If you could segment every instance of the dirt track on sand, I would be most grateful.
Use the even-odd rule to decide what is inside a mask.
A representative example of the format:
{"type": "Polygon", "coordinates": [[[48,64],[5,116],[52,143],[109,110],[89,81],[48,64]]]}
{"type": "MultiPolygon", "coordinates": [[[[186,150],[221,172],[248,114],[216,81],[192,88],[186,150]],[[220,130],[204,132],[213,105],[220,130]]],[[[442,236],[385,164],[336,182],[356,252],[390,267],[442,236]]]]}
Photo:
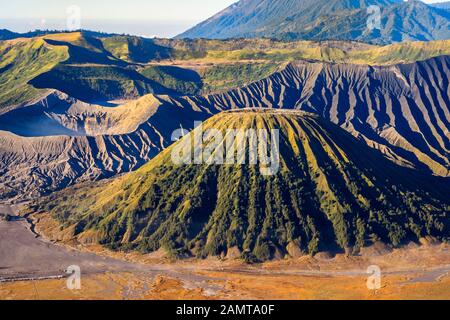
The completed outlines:
{"type": "MultiPolygon", "coordinates": [[[[65,270],[72,265],[79,265],[86,273],[92,273],[130,270],[130,265],[120,261],[99,257],[93,254],[71,251],[66,248],[56,245],[41,238],[34,233],[30,224],[24,219],[16,216],[12,221],[0,221],[0,281],[12,280],[18,278],[40,278],[65,276],[65,270]]],[[[18,208],[4,205],[0,207],[0,211],[4,212],[11,215],[16,215],[18,208]]]]}
{"type": "Polygon", "coordinates": [[[0,221],[0,283],[54,279],[68,277],[66,271],[69,266],[79,266],[83,277],[89,277],[110,274],[131,273],[141,278],[152,280],[159,276],[165,276],[174,279],[179,279],[194,289],[200,285],[204,286],[204,277],[192,274],[185,274],[167,265],[147,265],[116,259],[74,249],[53,243],[41,237],[33,232],[33,227],[27,220],[17,216],[19,208],[4,205],[0,205],[0,211],[17,217],[11,221],[0,221]]]}
{"type": "MultiPolygon", "coordinates": [[[[450,245],[415,246],[379,256],[359,257],[348,257],[340,255],[330,259],[323,259],[306,256],[296,260],[284,260],[250,266],[237,261],[223,261],[213,258],[202,261],[195,260],[174,262],[135,254],[123,254],[110,252],[96,246],[74,248],[46,240],[33,232],[33,227],[28,220],[16,216],[12,221],[0,221],[0,299],[277,299],[450,299],[450,245]],[[69,291],[65,285],[65,270],[72,265],[78,265],[82,271],[82,291],[69,291]],[[367,290],[367,267],[371,265],[378,265],[382,269],[383,285],[379,291],[367,290]]],[[[18,214],[19,207],[0,205],[0,212],[14,215],[18,214]]]]}

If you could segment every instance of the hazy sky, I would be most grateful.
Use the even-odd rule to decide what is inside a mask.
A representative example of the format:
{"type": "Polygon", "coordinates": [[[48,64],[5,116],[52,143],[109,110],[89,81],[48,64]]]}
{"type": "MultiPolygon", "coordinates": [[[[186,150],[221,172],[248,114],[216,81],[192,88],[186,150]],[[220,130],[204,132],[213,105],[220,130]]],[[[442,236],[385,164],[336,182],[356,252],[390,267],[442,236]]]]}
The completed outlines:
{"type": "MultiPolygon", "coordinates": [[[[38,29],[66,29],[69,14],[66,10],[74,4],[81,9],[81,28],[99,31],[135,34],[145,36],[153,36],[170,37],[179,33],[237,1],[238,0],[38,0],[0,0],[0,28],[5,28],[19,32],[23,32],[38,29]]],[[[445,0],[427,0],[424,2],[441,2],[445,0]]]]}
{"type": "Polygon", "coordinates": [[[37,29],[65,29],[68,16],[67,9],[73,5],[77,5],[81,10],[81,27],[85,29],[95,29],[108,32],[132,33],[147,36],[172,36],[183,31],[187,28],[207,18],[237,1],[238,0],[38,0],[0,0],[0,28],[5,28],[21,32],[37,29]]]}

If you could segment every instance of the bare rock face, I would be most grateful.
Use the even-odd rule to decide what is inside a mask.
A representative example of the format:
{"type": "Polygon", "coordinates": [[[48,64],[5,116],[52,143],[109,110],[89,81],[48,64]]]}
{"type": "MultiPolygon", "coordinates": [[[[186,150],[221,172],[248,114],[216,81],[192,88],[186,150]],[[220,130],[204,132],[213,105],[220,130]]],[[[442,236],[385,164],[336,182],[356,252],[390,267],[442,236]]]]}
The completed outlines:
{"type": "Polygon", "coordinates": [[[233,260],[240,259],[242,255],[241,249],[240,251],[239,247],[231,247],[233,248],[229,248],[227,251],[226,259],[231,260],[233,260]]]}
{"type": "Polygon", "coordinates": [[[295,242],[291,242],[287,245],[286,250],[287,252],[290,257],[296,259],[301,257],[305,255],[300,246],[295,242]]]}
{"type": "Polygon", "coordinates": [[[384,243],[380,241],[376,242],[372,246],[363,248],[360,249],[360,254],[363,256],[367,256],[371,257],[376,256],[380,256],[388,254],[392,252],[392,247],[391,247],[384,243]]]}
{"type": "Polygon", "coordinates": [[[314,254],[314,258],[320,261],[332,260],[335,256],[330,252],[320,252],[315,255],[314,254]]]}
{"type": "Polygon", "coordinates": [[[111,107],[86,104],[59,92],[53,92],[43,99],[23,108],[0,115],[0,179],[1,199],[26,199],[38,197],[80,182],[96,180],[135,170],[147,162],[172,143],[171,136],[175,129],[192,130],[195,121],[203,121],[224,110],[247,108],[272,108],[295,109],[316,113],[336,124],[398,164],[430,174],[445,177],[450,176],[450,57],[444,56],[417,63],[385,67],[381,67],[301,61],[288,65],[285,69],[246,87],[215,95],[179,97],[150,95],[121,106],[111,107]]]}
{"type": "Polygon", "coordinates": [[[437,239],[436,238],[431,236],[426,236],[428,237],[424,237],[420,239],[419,240],[420,244],[424,246],[437,246],[441,244],[441,242],[437,239]]]}

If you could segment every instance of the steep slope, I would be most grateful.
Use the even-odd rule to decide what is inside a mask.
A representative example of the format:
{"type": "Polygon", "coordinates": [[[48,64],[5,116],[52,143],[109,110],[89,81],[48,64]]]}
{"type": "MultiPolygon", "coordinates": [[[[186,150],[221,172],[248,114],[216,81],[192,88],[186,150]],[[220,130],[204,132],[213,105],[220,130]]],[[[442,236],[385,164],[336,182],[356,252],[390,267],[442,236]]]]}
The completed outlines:
{"type": "Polygon", "coordinates": [[[449,10],[450,10],[450,2],[443,2],[439,3],[435,3],[431,5],[434,7],[442,9],[449,10]]]}
{"type": "Polygon", "coordinates": [[[67,48],[53,46],[49,44],[42,39],[38,38],[34,39],[22,39],[0,42],[0,85],[1,89],[0,96],[0,114],[12,109],[21,104],[40,96],[45,93],[28,84],[28,82],[38,75],[50,70],[59,63],[67,59],[68,55],[67,48]]]}
{"type": "Polygon", "coordinates": [[[16,38],[20,36],[20,34],[10,31],[6,29],[1,29],[0,32],[0,40],[8,40],[16,38]]]}
{"type": "Polygon", "coordinates": [[[88,104],[68,96],[63,93],[55,91],[33,104],[10,112],[0,117],[0,200],[17,200],[32,199],[80,182],[93,181],[136,170],[172,143],[171,138],[172,131],[181,126],[190,130],[196,120],[204,120],[212,115],[203,108],[178,108],[173,106],[163,107],[158,99],[150,95],[114,108],[88,104]]]}
{"type": "Polygon", "coordinates": [[[359,1],[334,0],[330,1],[307,1],[289,0],[279,1],[257,0],[245,0],[237,3],[182,34],[177,38],[204,38],[219,39],[249,37],[265,37],[283,39],[325,40],[329,39],[342,40],[355,40],[383,44],[408,40],[427,40],[450,39],[450,16],[447,11],[427,5],[419,1],[359,1]],[[367,9],[370,5],[379,6],[381,15],[381,29],[368,30],[367,25],[370,13],[367,9]]]}
{"type": "MultiPolygon", "coordinates": [[[[198,257],[213,255],[225,255],[231,251],[243,253],[242,257],[252,261],[262,261],[282,256],[290,251],[314,254],[320,251],[338,251],[357,252],[359,248],[380,240],[395,246],[426,236],[433,236],[443,240],[449,240],[450,224],[450,186],[446,180],[421,175],[395,165],[338,127],[317,116],[297,111],[241,111],[217,115],[204,124],[202,134],[210,129],[216,130],[226,137],[231,129],[256,130],[279,130],[279,145],[269,137],[270,146],[279,150],[280,169],[273,175],[261,175],[262,164],[248,164],[250,140],[246,143],[235,137],[231,140],[235,146],[243,146],[244,164],[197,164],[181,165],[173,163],[172,154],[192,141],[201,128],[188,135],[136,172],[105,184],[70,189],[39,203],[38,209],[50,212],[75,237],[82,241],[93,241],[118,249],[137,249],[147,253],[163,248],[175,256],[194,255],[198,257]]],[[[206,140],[195,147],[210,148],[210,155],[224,154],[230,142],[206,140]]]]}
{"type": "Polygon", "coordinates": [[[57,66],[50,71],[42,74],[28,82],[36,88],[56,89],[83,101],[94,103],[106,102],[112,100],[129,100],[136,99],[144,95],[152,93],[157,94],[176,94],[175,90],[168,89],[159,83],[146,77],[134,70],[123,68],[117,66],[97,65],[93,66],[87,65],[78,65],[62,64],[57,66]]]}
{"type": "Polygon", "coordinates": [[[91,170],[97,170],[97,178],[136,169],[170,144],[172,132],[180,127],[191,130],[195,121],[204,120],[224,110],[240,108],[271,108],[298,109],[316,113],[338,125],[399,164],[430,174],[449,176],[450,131],[450,57],[440,57],[417,63],[383,67],[375,67],[302,61],[290,64],[283,70],[245,87],[214,95],[181,97],[173,96],[147,96],[132,103],[113,108],[84,104],[72,98],[57,95],[16,111],[0,116],[0,128],[15,134],[3,133],[0,145],[0,181],[3,187],[22,196],[49,192],[74,183],[77,179],[66,179],[66,176],[91,177],[91,170]],[[66,140],[44,136],[62,134],[91,142],[86,152],[108,154],[102,160],[92,161],[84,158],[84,153],[70,151],[73,146],[67,146],[65,153],[61,152],[57,142],[66,140]],[[66,171],[57,171],[59,161],[79,164],[66,171]],[[27,184],[27,180],[36,171],[43,173],[39,183],[27,184]],[[15,146],[28,145],[27,157],[22,156],[23,149],[15,146]],[[44,146],[50,150],[46,157],[42,156],[40,150],[44,146]],[[103,139],[115,139],[113,144],[103,144],[103,139]],[[126,156],[128,148],[133,149],[131,158],[126,156]],[[111,163],[120,164],[110,168],[111,163]]]}
{"type": "Polygon", "coordinates": [[[159,45],[155,40],[131,36],[115,36],[103,38],[101,40],[105,49],[112,53],[117,58],[125,61],[139,63],[145,63],[154,60],[162,60],[172,58],[175,50],[173,48],[159,45]]]}
{"type": "Polygon", "coordinates": [[[104,48],[102,42],[98,39],[85,32],[75,32],[71,33],[53,33],[34,38],[23,38],[0,42],[0,84],[3,90],[0,94],[0,114],[27,104],[37,99],[42,98],[51,90],[56,89],[83,101],[93,103],[102,103],[107,105],[109,100],[126,100],[135,99],[149,93],[162,94],[178,94],[177,92],[151,79],[145,77],[136,70],[137,66],[116,58],[104,48]]]}
{"type": "Polygon", "coordinates": [[[23,106],[46,95],[49,90],[56,89],[86,102],[111,105],[110,100],[127,100],[136,98],[149,93],[179,95],[206,94],[229,90],[263,79],[288,62],[300,59],[310,59],[331,62],[383,65],[390,65],[403,62],[412,62],[450,53],[449,41],[421,42],[405,42],[397,45],[381,47],[352,42],[339,42],[335,41],[317,42],[304,41],[286,42],[263,39],[244,39],[223,41],[211,40],[185,40],[149,39],[126,36],[113,36],[84,31],[69,33],[52,33],[33,38],[24,38],[0,42],[0,81],[3,91],[0,95],[0,114],[12,109],[23,106]],[[120,52],[122,43],[135,43],[143,43],[135,48],[138,54],[140,45],[145,46],[146,57],[152,61],[148,64],[142,64],[130,61],[126,54],[122,56],[120,52]]]}
{"type": "MultiPolygon", "coordinates": [[[[346,62],[350,62],[356,64],[367,64],[373,66],[386,66],[404,63],[411,63],[428,60],[431,58],[450,55],[450,40],[444,40],[440,41],[419,42],[417,41],[411,42],[405,42],[384,46],[375,47],[365,50],[361,50],[353,52],[346,58],[346,62]]],[[[328,61],[331,62],[342,62],[340,61],[328,61]]]]}
{"type": "Polygon", "coordinates": [[[144,75],[148,79],[150,79],[177,93],[181,93],[188,95],[200,94],[203,86],[203,81],[200,75],[196,71],[175,66],[151,65],[139,70],[140,74],[144,75]]]}
{"type": "Polygon", "coordinates": [[[92,103],[107,102],[111,100],[126,100],[135,99],[149,93],[162,94],[177,94],[173,91],[137,72],[135,66],[113,56],[109,51],[105,49],[101,40],[84,33],[68,33],[66,34],[47,35],[44,40],[52,45],[68,47],[69,58],[48,72],[42,74],[32,80],[30,84],[37,88],[56,89],[83,101],[92,103]]]}
{"type": "Polygon", "coordinates": [[[218,65],[206,68],[198,73],[200,73],[204,84],[202,92],[206,94],[229,91],[230,89],[242,87],[254,82],[261,80],[268,77],[283,67],[282,63],[270,62],[263,62],[259,63],[237,63],[218,65]]]}
{"type": "Polygon", "coordinates": [[[271,108],[298,109],[316,113],[320,115],[366,141],[369,145],[381,150],[392,159],[404,164],[439,175],[449,176],[450,160],[450,90],[450,57],[446,56],[412,64],[403,64],[387,67],[375,67],[313,62],[298,62],[290,64],[286,69],[268,78],[245,87],[221,94],[205,96],[174,98],[168,100],[166,104],[184,106],[190,105],[202,106],[210,110],[225,110],[235,108],[271,108]]]}
{"type": "Polygon", "coordinates": [[[417,0],[413,0],[389,7],[382,10],[382,28],[379,35],[377,32],[359,37],[358,40],[379,43],[383,43],[407,41],[421,41],[445,39],[450,39],[450,12],[429,6],[422,2],[417,0]]]}

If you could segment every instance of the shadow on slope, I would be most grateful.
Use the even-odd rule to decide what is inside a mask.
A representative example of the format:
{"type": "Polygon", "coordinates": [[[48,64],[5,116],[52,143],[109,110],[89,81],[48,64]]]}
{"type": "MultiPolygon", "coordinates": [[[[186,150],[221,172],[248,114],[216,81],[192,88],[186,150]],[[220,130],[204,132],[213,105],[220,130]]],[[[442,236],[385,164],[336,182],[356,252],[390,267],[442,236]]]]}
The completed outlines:
{"type": "Polygon", "coordinates": [[[76,98],[86,102],[103,104],[109,100],[122,99],[128,100],[137,98],[147,94],[176,94],[176,92],[163,86],[157,82],[147,78],[134,70],[113,66],[70,65],[62,64],[43,74],[42,74],[30,81],[30,84],[37,88],[45,88],[56,89],[76,98]]]}
{"type": "MultiPolygon", "coordinates": [[[[176,257],[195,256],[201,258],[239,253],[241,258],[252,262],[284,257],[294,251],[300,254],[313,254],[324,251],[358,253],[359,249],[379,241],[395,246],[400,246],[429,235],[448,241],[450,229],[450,201],[447,196],[450,191],[449,180],[422,174],[399,166],[387,160],[380,154],[335,125],[314,115],[296,111],[252,111],[226,112],[207,120],[203,129],[216,129],[223,133],[230,129],[280,129],[280,170],[271,176],[262,176],[259,165],[174,164],[171,158],[173,150],[192,139],[192,134],[187,135],[136,172],[106,183],[74,187],[51,196],[33,208],[49,212],[62,223],[65,230],[81,241],[93,239],[114,249],[152,252],[161,249],[176,257]]],[[[218,145],[204,143],[204,147],[213,146],[212,153],[222,151],[224,140],[218,145]]]]}

